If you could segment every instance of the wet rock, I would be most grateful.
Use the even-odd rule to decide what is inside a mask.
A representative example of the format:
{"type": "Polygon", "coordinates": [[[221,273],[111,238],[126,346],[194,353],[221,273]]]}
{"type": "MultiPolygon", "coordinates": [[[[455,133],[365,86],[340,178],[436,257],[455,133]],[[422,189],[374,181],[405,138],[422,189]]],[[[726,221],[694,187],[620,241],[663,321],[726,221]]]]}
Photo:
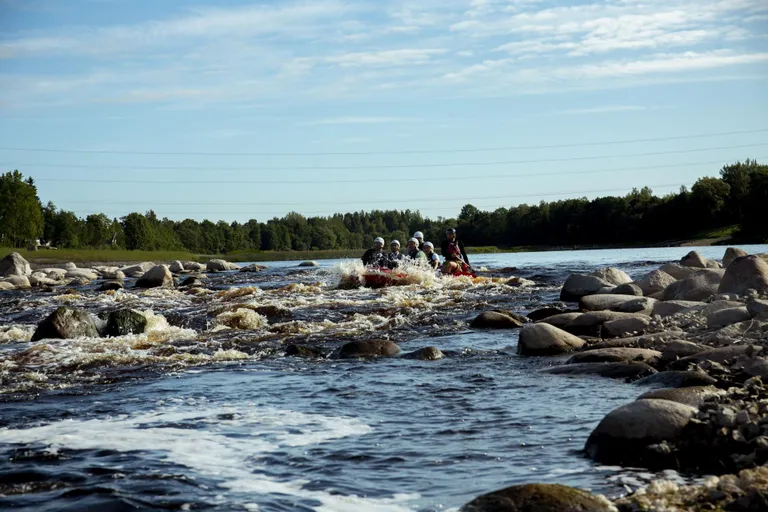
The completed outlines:
{"type": "Polygon", "coordinates": [[[697,364],[706,361],[710,361],[718,363],[723,363],[730,360],[734,360],[741,355],[750,354],[758,354],[763,351],[763,347],[754,345],[735,345],[731,346],[716,348],[708,350],[682,358],[674,362],[669,365],[671,369],[684,369],[691,364],[697,364]]]}
{"type": "Polygon", "coordinates": [[[662,270],[654,270],[641,279],[636,282],[637,286],[641,289],[644,295],[648,296],[662,291],[667,287],[677,281],[677,279],[662,270]]]}
{"type": "Polygon", "coordinates": [[[95,280],[99,278],[99,274],[97,272],[90,269],[74,269],[66,272],[65,277],[75,279],[85,279],[90,281],[95,280]]]}
{"type": "Polygon", "coordinates": [[[353,358],[376,357],[394,357],[401,351],[399,346],[394,342],[387,340],[365,340],[363,341],[355,341],[344,344],[341,348],[338,355],[339,358],[353,358]]]}
{"type": "Polygon", "coordinates": [[[603,324],[603,330],[601,331],[604,337],[619,337],[630,334],[643,333],[650,324],[650,318],[645,316],[638,316],[633,318],[627,318],[610,321],[603,324]]]}
{"type": "Polygon", "coordinates": [[[126,277],[124,273],[119,269],[115,268],[115,269],[100,271],[100,276],[105,279],[114,280],[122,280],[126,277]]]}
{"type": "Polygon", "coordinates": [[[63,280],[66,274],[67,270],[58,268],[44,268],[42,269],[38,269],[37,272],[41,272],[45,274],[49,278],[55,280],[63,280]]]}
{"type": "Polygon", "coordinates": [[[540,321],[546,318],[566,312],[563,308],[551,307],[545,307],[532,311],[526,315],[529,319],[535,322],[540,321]]]}
{"type": "Polygon", "coordinates": [[[666,441],[675,441],[680,437],[684,429],[696,412],[695,408],[672,401],[659,399],[644,399],[629,403],[614,410],[605,416],[589,437],[585,446],[585,451],[591,459],[601,463],[647,467],[674,467],[675,462],[668,455],[649,448],[653,445],[666,441]]]}
{"type": "Polygon", "coordinates": [[[671,340],[681,337],[682,331],[678,330],[669,330],[661,332],[645,334],[637,336],[623,338],[607,339],[585,347],[581,350],[595,350],[605,348],[643,348],[658,349],[666,346],[667,340],[671,340]]]}
{"type": "Polygon", "coordinates": [[[179,261],[177,260],[178,261],[173,261],[169,266],[169,270],[173,273],[179,273],[185,271],[184,265],[179,261]]]}
{"type": "MultiPolygon", "coordinates": [[[[695,386],[672,389],[668,388],[655,390],[647,392],[639,396],[637,400],[652,399],[658,399],[667,400],[697,408],[707,399],[711,397],[720,395],[725,392],[710,385],[697,385],[695,386]]],[[[657,374],[650,377],[654,377],[662,374],[657,374]]],[[[635,383],[640,383],[643,379],[640,380],[635,383]]]]}
{"type": "Polygon", "coordinates": [[[677,263],[670,263],[664,265],[659,268],[659,270],[667,274],[672,276],[674,279],[679,280],[685,279],[694,275],[697,271],[695,268],[685,267],[677,263]]]}
{"type": "Polygon", "coordinates": [[[632,313],[641,313],[645,315],[650,315],[655,305],[658,301],[657,299],[650,297],[637,297],[637,298],[626,301],[612,308],[613,311],[632,313]]]}
{"type": "Polygon", "coordinates": [[[79,310],[67,307],[59,307],[39,324],[30,341],[37,341],[43,339],[69,339],[79,337],[98,337],[98,332],[94,321],[90,314],[84,311],[79,310]]]}
{"type": "Polygon", "coordinates": [[[29,282],[32,287],[39,286],[55,286],[58,281],[45,277],[45,274],[42,274],[43,277],[37,276],[33,272],[33,275],[29,277],[29,282]]]}
{"type": "Polygon", "coordinates": [[[473,319],[469,327],[478,328],[503,329],[510,329],[523,327],[524,323],[514,317],[495,311],[488,311],[482,313],[473,319]]]}
{"type": "Polygon", "coordinates": [[[199,278],[194,276],[190,276],[185,279],[181,282],[179,286],[182,287],[191,287],[200,286],[201,282],[199,278]]]}
{"type": "Polygon", "coordinates": [[[661,362],[665,364],[675,360],[702,352],[710,349],[712,347],[709,347],[695,343],[681,340],[667,342],[663,347],[662,352],[661,362]]]}
{"type": "Polygon", "coordinates": [[[561,291],[560,300],[569,301],[576,301],[585,296],[597,293],[602,287],[613,287],[612,284],[598,277],[592,275],[572,274],[566,280],[561,291]]]}
{"type": "Polygon", "coordinates": [[[722,264],[725,269],[737,258],[742,257],[749,255],[745,251],[739,248],[728,247],[726,250],[722,260],[722,264]]]}
{"type": "Polygon", "coordinates": [[[658,316],[664,318],[671,316],[686,310],[690,310],[693,308],[703,309],[706,305],[706,303],[698,301],[687,301],[672,300],[668,301],[658,302],[654,305],[652,312],[652,316],[658,316]]]}
{"type": "Polygon", "coordinates": [[[32,274],[32,270],[30,265],[18,252],[12,252],[0,261],[0,276],[28,276],[32,274]]]}
{"type": "Polygon", "coordinates": [[[632,295],[606,294],[583,296],[579,301],[580,308],[587,311],[596,311],[611,310],[622,305],[624,303],[637,300],[637,297],[632,295]]]}
{"type": "Polygon", "coordinates": [[[23,275],[12,275],[5,280],[13,285],[17,289],[27,289],[31,287],[31,284],[29,278],[23,275]]]}
{"type": "Polygon", "coordinates": [[[768,316],[768,300],[754,299],[747,303],[747,309],[751,317],[768,316]]]}
{"type": "Polygon", "coordinates": [[[137,281],[135,285],[138,288],[170,287],[174,286],[173,276],[167,266],[163,265],[157,265],[142,275],[137,281]]]}
{"type": "Polygon", "coordinates": [[[182,264],[184,271],[190,271],[199,272],[205,270],[206,266],[198,262],[190,261],[183,261],[182,264]]]}
{"type": "Polygon", "coordinates": [[[668,286],[663,292],[663,300],[705,301],[718,292],[718,288],[722,277],[719,272],[711,271],[700,272],[693,276],[674,283],[668,286]]]}
{"type": "Polygon", "coordinates": [[[551,355],[569,352],[584,345],[584,340],[546,323],[528,324],[521,330],[518,345],[518,354],[525,355],[551,355]]]}
{"type": "Polygon", "coordinates": [[[589,274],[590,275],[595,276],[609,283],[608,285],[617,286],[633,282],[632,281],[631,277],[620,269],[610,267],[599,269],[589,274]]]}
{"type": "Polygon", "coordinates": [[[69,262],[64,264],[63,268],[68,271],[70,270],[74,270],[78,268],[74,262],[69,262]]]}
{"type": "Polygon", "coordinates": [[[107,280],[109,281],[104,281],[101,285],[98,290],[101,291],[114,291],[119,290],[124,288],[123,282],[118,280],[107,280]]]}
{"type": "Polygon", "coordinates": [[[740,297],[736,294],[732,293],[726,293],[724,294],[717,294],[713,296],[711,300],[712,302],[727,301],[738,301],[740,297]]]}
{"type": "Polygon", "coordinates": [[[15,287],[12,283],[4,281],[0,281],[0,291],[6,291],[15,289],[15,287]]]}
{"type": "Polygon", "coordinates": [[[150,262],[146,262],[138,264],[122,267],[120,270],[128,277],[138,277],[144,274],[145,272],[154,267],[154,264],[150,262]]]}
{"type": "Polygon", "coordinates": [[[319,263],[316,261],[305,261],[298,264],[299,267],[315,267],[319,266],[319,263]]]}
{"type": "Polygon", "coordinates": [[[459,512],[608,512],[615,510],[606,499],[601,496],[596,496],[582,490],[557,484],[526,484],[509,487],[480,496],[463,506],[459,512]]]}
{"type": "Polygon", "coordinates": [[[596,375],[609,378],[628,379],[632,380],[655,374],[657,370],[645,363],[639,362],[598,362],[594,363],[587,363],[565,364],[542,370],[543,373],[562,375],[596,375]]]}
{"type": "Polygon", "coordinates": [[[405,359],[421,360],[425,360],[429,361],[434,360],[439,360],[445,357],[445,354],[437,348],[433,346],[429,346],[400,356],[405,359]]]}
{"type": "Polygon", "coordinates": [[[745,293],[747,289],[753,289],[760,293],[768,293],[768,264],[760,258],[755,255],[740,257],[733,260],[726,270],[718,289],[718,293],[735,293],[741,295],[745,293]]]}
{"type": "Polygon", "coordinates": [[[70,279],[67,283],[71,286],[86,286],[91,284],[91,280],[85,277],[75,277],[77,278],[70,279]]]}
{"type": "Polygon", "coordinates": [[[568,313],[562,313],[546,317],[542,320],[540,322],[549,324],[559,328],[562,328],[569,324],[574,320],[582,315],[584,313],[573,312],[568,313]]]}
{"type": "Polygon", "coordinates": [[[129,309],[123,309],[110,312],[107,321],[105,332],[105,336],[121,336],[131,334],[140,334],[146,331],[147,321],[146,317],[137,311],[129,309]]]}
{"type": "Polygon", "coordinates": [[[680,264],[685,267],[706,268],[720,268],[720,265],[716,261],[708,259],[702,256],[696,251],[691,251],[685,256],[681,259],[680,264]]]}
{"type": "Polygon", "coordinates": [[[701,370],[693,371],[663,371],[639,380],[634,384],[641,385],[659,385],[670,388],[679,388],[697,386],[706,386],[714,384],[718,381],[701,370]]]}
{"type": "Polygon", "coordinates": [[[324,356],[322,352],[319,348],[293,344],[286,347],[285,354],[286,356],[295,357],[299,357],[311,359],[323,358],[324,356]]]}
{"type": "Polygon", "coordinates": [[[636,284],[632,283],[626,283],[621,285],[620,285],[613,289],[612,293],[620,295],[639,296],[644,296],[643,290],[636,284]]]}
{"type": "Polygon", "coordinates": [[[653,364],[662,354],[656,350],[637,348],[606,348],[580,352],[573,355],[566,363],[567,364],[597,362],[629,362],[633,361],[653,364]]]}
{"type": "Polygon", "coordinates": [[[259,265],[254,263],[250,265],[242,267],[238,270],[241,272],[260,272],[268,268],[265,266],[259,265]]]}
{"type": "Polygon", "coordinates": [[[635,318],[642,315],[631,313],[626,313],[610,311],[596,311],[582,314],[564,327],[564,330],[579,335],[596,336],[600,336],[600,329],[606,322],[628,318],[635,318]]]}
{"type": "Polygon", "coordinates": [[[208,272],[222,272],[229,271],[238,270],[241,268],[237,265],[226,261],[221,259],[213,259],[207,262],[206,268],[208,272]]]}
{"type": "Polygon", "coordinates": [[[745,321],[751,318],[746,306],[740,307],[722,309],[718,310],[707,315],[707,326],[710,328],[717,328],[726,326],[745,321]]]}

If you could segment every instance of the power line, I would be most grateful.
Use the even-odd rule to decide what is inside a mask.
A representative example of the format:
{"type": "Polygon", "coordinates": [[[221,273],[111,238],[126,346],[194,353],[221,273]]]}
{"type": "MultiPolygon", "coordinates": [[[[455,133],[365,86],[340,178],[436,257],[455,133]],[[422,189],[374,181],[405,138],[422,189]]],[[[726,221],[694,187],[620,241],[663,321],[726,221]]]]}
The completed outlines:
{"type": "MultiPolygon", "coordinates": [[[[144,184],[146,183],[182,185],[187,184],[207,184],[232,185],[255,184],[263,185],[284,184],[294,185],[317,184],[366,183],[435,182],[435,177],[420,177],[412,178],[389,177],[387,178],[361,179],[351,179],[339,180],[335,179],[288,181],[268,181],[238,180],[234,182],[194,181],[187,180],[181,181],[164,181],[77,179],[40,178],[34,181],[39,182],[72,182],[95,183],[144,184]]],[[[472,179],[516,178],[550,176],[592,174],[615,172],[642,171],[647,171],[670,168],[680,168],[698,165],[722,164],[722,158],[718,160],[670,164],[655,166],[641,166],[605,169],[596,169],[580,171],[533,172],[529,173],[478,175],[473,175],[472,179]]],[[[467,181],[466,175],[458,177],[440,177],[440,181],[467,181]]],[[[760,159],[768,159],[768,157],[756,157],[760,159]]]]}
{"type": "MultiPolygon", "coordinates": [[[[582,191],[564,192],[532,193],[479,198],[457,198],[457,200],[498,199],[504,199],[508,200],[525,197],[544,197],[601,193],[615,192],[626,190],[626,187],[620,188],[582,191]]],[[[187,215],[188,214],[202,214],[206,215],[215,214],[241,214],[258,215],[271,214],[274,212],[262,211],[207,211],[203,212],[197,211],[167,211],[163,214],[187,215]]],[[[658,185],[650,185],[649,188],[666,188],[683,186],[683,184],[662,184],[658,185]]],[[[324,211],[317,211],[315,212],[304,212],[304,214],[313,215],[329,214],[324,211]]],[[[432,210],[453,210],[457,207],[442,207],[440,208],[432,208],[432,210]]],[[[73,213],[94,213],[80,210],[73,213]]],[[[413,199],[404,199],[400,202],[413,201],[413,199]]],[[[113,215],[118,212],[100,212],[107,213],[113,215]]],[[[372,202],[358,204],[377,204],[372,202]]],[[[332,203],[330,204],[335,204],[339,201],[332,203]]],[[[440,199],[443,200],[451,200],[449,199],[440,199]]]]}
{"type": "MultiPolygon", "coordinates": [[[[678,154],[768,146],[768,142],[752,144],[675,150],[638,153],[578,157],[480,162],[443,163],[409,164],[366,165],[346,166],[308,166],[286,167],[240,167],[232,168],[185,166],[126,166],[47,164],[16,163],[14,167],[39,167],[102,170],[106,169],[155,170],[182,170],[187,171],[194,170],[217,171],[281,171],[334,170],[369,170],[426,168],[471,167],[502,165],[544,163],[597,160],[678,154]]],[[[203,183],[216,183],[214,182],[199,182],[203,183]]],[[[161,182],[147,182],[151,183],[163,183],[161,182]]]]}
{"type": "Polygon", "coordinates": [[[169,155],[185,156],[329,156],[362,155],[417,154],[446,153],[464,153],[563,148],[589,146],[613,145],[637,143],[680,140],[735,135],[740,135],[767,132],[768,128],[759,129],[689,135],[666,137],[630,139],[610,141],[546,145],[513,146],[499,147],[452,149],[437,150],[433,149],[424,149],[393,151],[328,152],[176,152],[117,150],[70,149],[48,148],[0,147],[1,151],[34,152],[86,154],[150,155],[159,156],[169,155]]]}

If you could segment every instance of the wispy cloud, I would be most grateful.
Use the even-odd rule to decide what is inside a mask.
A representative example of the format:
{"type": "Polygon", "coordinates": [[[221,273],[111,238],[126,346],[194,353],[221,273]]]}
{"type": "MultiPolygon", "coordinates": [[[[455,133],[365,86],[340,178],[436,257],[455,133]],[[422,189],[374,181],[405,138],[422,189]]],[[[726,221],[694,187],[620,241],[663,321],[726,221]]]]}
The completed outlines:
{"type": "Polygon", "coordinates": [[[418,119],[405,117],[373,116],[349,116],[345,117],[336,117],[307,121],[298,124],[305,126],[328,125],[341,125],[364,124],[376,124],[399,123],[409,123],[418,121],[418,119]]]}

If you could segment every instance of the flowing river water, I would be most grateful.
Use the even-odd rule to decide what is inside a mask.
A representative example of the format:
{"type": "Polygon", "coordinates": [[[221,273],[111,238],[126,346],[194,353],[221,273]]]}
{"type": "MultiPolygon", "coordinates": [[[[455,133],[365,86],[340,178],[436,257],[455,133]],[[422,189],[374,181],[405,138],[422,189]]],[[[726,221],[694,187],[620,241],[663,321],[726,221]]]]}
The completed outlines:
{"type": "MultiPolygon", "coordinates": [[[[690,248],[646,249],[475,255],[472,264],[487,270],[480,279],[421,276],[416,284],[378,289],[338,287],[358,263],[330,259],[313,268],[297,268],[297,262],[267,263],[264,272],[207,274],[203,290],[131,289],[98,293],[95,285],[61,291],[0,292],[0,507],[30,511],[213,510],[432,511],[455,510],[478,495],[519,482],[552,482],[581,487],[613,497],[658,476],[638,469],[599,466],[580,453],[589,434],[606,413],[648,391],[633,384],[597,377],[566,377],[538,372],[565,359],[516,356],[517,331],[470,330],[467,323],[482,310],[501,309],[524,313],[556,301],[566,275],[613,265],[638,278],[663,262],[679,260],[690,248]],[[127,307],[142,311],[148,318],[147,333],[115,337],[29,341],[37,323],[62,304],[100,313],[127,307]],[[342,360],[327,356],[346,341],[385,338],[398,342],[404,353],[434,345],[449,356],[435,362],[408,359],[342,360]],[[320,348],[325,356],[311,359],[284,355],[290,343],[320,348]],[[525,279],[510,283],[510,275],[525,279]]],[[[725,248],[698,248],[705,257],[720,258],[725,248]]],[[[768,252],[768,246],[746,246],[747,252],[768,252]]]]}

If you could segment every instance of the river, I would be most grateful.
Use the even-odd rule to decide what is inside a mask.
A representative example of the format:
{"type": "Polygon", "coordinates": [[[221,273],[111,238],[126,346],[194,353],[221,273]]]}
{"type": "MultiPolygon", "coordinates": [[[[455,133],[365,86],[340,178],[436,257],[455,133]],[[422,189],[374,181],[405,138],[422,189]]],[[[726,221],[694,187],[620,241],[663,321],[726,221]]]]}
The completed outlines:
{"type": "MultiPolygon", "coordinates": [[[[490,279],[428,279],[422,284],[380,289],[338,289],[336,285],[353,264],[339,260],[321,261],[319,268],[297,268],[297,262],[269,262],[263,272],[209,274],[202,292],[169,290],[97,292],[94,285],[63,292],[0,292],[0,503],[7,509],[36,511],[137,510],[453,511],[480,494],[516,483],[549,482],[573,485],[615,497],[657,475],[640,470],[600,466],[581,456],[586,437],[607,412],[648,390],[632,384],[598,377],[569,377],[538,372],[565,359],[516,356],[517,331],[484,331],[467,328],[468,321],[483,310],[504,309],[525,313],[556,300],[566,275],[613,265],[638,278],[664,262],[678,260],[692,248],[638,249],[477,255],[471,258],[474,267],[487,269],[490,279]],[[81,308],[97,314],[124,306],[144,311],[149,319],[148,333],[111,338],[29,341],[37,323],[61,304],[81,308]],[[370,361],[288,357],[283,352],[288,343],[322,347],[326,355],[346,341],[384,337],[397,341],[404,353],[434,345],[450,356],[434,362],[396,358],[370,361]],[[266,305],[292,317],[267,318],[254,310],[266,305]],[[533,282],[519,288],[504,284],[511,274],[533,282]]],[[[723,247],[696,248],[706,257],[722,258],[723,247]]],[[[768,246],[742,246],[749,252],[768,252],[768,246]]]]}

